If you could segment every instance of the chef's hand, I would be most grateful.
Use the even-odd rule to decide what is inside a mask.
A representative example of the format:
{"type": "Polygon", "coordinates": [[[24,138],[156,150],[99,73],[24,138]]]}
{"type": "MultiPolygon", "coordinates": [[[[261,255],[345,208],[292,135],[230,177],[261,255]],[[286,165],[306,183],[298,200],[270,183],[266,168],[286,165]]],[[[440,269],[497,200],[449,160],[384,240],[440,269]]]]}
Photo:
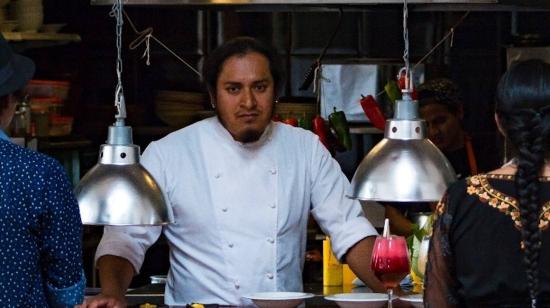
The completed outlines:
{"type": "Polygon", "coordinates": [[[113,296],[109,295],[99,294],[96,296],[85,299],[81,305],[76,305],[75,308],[126,308],[127,306],[126,300],[122,297],[113,296]]]}

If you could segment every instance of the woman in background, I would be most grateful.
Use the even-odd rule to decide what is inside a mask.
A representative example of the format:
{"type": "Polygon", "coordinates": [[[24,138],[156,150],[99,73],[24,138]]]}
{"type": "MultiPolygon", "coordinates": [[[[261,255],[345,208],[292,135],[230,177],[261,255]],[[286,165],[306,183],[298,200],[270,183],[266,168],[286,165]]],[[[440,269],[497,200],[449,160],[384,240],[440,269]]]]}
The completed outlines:
{"type": "Polygon", "coordinates": [[[548,307],[550,303],[550,235],[548,228],[550,217],[550,65],[538,60],[531,60],[514,64],[500,81],[497,89],[496,110],[495,117],[499,130],[514,148],[515,158],[499,169],[467,178],[451,185],[436,209],[438,217],[434,225],[426,276],[424,301],[428,307],[548,307]]]}

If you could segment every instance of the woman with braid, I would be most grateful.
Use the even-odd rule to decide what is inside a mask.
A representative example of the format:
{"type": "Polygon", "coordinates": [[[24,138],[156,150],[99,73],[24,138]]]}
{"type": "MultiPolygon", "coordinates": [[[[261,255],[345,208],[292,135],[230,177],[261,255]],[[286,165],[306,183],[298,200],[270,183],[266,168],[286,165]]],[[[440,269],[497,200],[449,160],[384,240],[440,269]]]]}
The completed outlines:
{"type": "Polygon", "coordinates": [[[467,178],[451,185],[436,209],[438,216],[434,226],[426,276],[424,301],[428,307],[550,307],[550,232],[549,228],[550,212],[550,65],[536,59],[514,64],[498,83],[495,117],[499,130],[514,148],[514,159],[499,169],[467,178]]]}

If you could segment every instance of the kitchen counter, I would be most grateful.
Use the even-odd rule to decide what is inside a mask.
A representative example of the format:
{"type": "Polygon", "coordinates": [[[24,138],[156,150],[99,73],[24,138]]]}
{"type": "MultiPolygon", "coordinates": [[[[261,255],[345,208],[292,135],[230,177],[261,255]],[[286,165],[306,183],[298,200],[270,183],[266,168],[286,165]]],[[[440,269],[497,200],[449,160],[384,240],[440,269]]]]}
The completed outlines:
{"type": "MultiPolygon", "coordinates": [[[[139,307],[139,305],[146,303],[158,305],[160,307],[166,307],[163,302],[164,296],[164,284],[150,284],[143,287],[129,291],[126,296],[129,307],[139,307]]],[[[306,307],[325,308],[332,308],[339,306],[334,302],[324,299],[324,295],[339,293],[343,292],[342,287],[324,287],[319,284],[304,285],[304,292],[316,294],[316,296],[312,298],[306,299],[306,307]]]]}
{"type": "MultiPolygon", "coordinates": [[[[320,284],[306,284],[304,287],[304,292],[316,294],[316,296],[312,298],[306,299],[305,303],[306,303],[305,307],[318,308],[330,308],[339,307],[336,303],[325,299],[324,296],[339,293],[362,292],[367,292],[368,289],[364,288],[353,288],[353,286],[349,286],[327,287],[320,284]]],[[[164,284],[150,284],[143,287],[129,291],[126,296],[129,307],[134,307],[136,308],[145,303],[157,305],[157,307],[168,307],[163,303],[164,284]]],[[[394,307],[406,308],[412,306],[402,303],[394,302],[394,307]]]]}

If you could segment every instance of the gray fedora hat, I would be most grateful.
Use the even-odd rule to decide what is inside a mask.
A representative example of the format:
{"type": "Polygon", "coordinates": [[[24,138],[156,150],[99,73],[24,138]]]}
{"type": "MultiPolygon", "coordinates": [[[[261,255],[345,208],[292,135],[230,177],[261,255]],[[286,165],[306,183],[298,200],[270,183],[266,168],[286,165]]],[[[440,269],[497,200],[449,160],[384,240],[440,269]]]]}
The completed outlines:
{"type": "Polygon", "coordinates": [[[10,94],[18,90],[22,89],[33,76],[35,71],[35,67],[34,63],[30,58],[14,53],[5,38],[0,33],[0,97],[10,94]]]}

